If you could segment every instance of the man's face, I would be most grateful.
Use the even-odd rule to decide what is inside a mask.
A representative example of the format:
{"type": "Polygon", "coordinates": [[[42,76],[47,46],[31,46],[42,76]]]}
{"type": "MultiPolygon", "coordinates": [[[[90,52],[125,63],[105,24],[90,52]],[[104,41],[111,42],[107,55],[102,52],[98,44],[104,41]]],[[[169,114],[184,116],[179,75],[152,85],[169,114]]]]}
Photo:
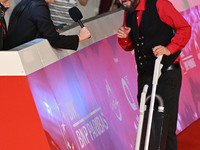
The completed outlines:
{"type": "Polygon", "coordinates": [[[121,4],[122,8],[129,12],[130,12],[134,11],[137,6],[139,2],[139,0],[119,0],[120,4],[121,4]]]}

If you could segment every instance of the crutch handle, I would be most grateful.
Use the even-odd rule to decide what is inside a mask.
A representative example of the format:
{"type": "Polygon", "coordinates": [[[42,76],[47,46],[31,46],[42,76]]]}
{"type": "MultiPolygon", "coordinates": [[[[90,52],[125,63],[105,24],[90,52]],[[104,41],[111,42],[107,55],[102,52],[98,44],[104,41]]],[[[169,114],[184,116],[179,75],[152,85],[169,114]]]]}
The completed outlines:
{"type": "Polygon", "coordinates": [[[157,85],[158,79],[159,78],[161,74],[161,70],[163,66],[161,63],[161,62],[163,55],[160,56],[156,59],[155,64],[153,78],[153,83],[151,84],[156,85],[157,85]]]}

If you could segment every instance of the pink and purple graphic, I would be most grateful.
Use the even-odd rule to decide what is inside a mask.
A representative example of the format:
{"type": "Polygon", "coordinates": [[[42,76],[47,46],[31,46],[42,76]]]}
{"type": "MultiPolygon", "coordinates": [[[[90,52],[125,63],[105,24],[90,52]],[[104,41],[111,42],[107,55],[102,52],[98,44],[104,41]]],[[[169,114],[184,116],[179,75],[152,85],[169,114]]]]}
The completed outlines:
{"type": "Polygon", "coordinates": [[[117,43],[116,36],[112,36],[86,48],[63,59],[28,76],[29,83],[44,129],[56,149],[100,149],[122,149],[120,150],[134,149],[135,139],[137,124],[137,115],[138,109],[136,97],[136,76],[135,64],[132,54],[121,50],[117,43]]]}
{"type": "Polygon", "coordinates": [[[195,120],[197,120],[200,116],[200,92],[199,94],[200,88],[200,80],[199,76],[200,70],[200,14],[199,9],[200,11],[200,5],[198,5],[186,11],[182,12],[182,14],[191,26],[192,27],[191,38],[187,45],[186,46],[182,51],[181,56],[181,62],[183,78],[180,98],[179,109],[179,113],[177,130],[178,134],[181,131],[195,120]]]}

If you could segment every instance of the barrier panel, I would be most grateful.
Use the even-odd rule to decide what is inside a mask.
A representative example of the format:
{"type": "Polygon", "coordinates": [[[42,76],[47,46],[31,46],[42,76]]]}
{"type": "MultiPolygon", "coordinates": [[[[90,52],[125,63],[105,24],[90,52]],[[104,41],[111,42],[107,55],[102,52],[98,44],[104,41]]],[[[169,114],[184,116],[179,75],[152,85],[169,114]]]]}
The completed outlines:
{"type": "Polygon", "coordinates": [[[191,26],[192,28],[191,36],[190,40],[183,50],[182,49],[181,58],[181,63],[183,78],[182,83],[182,87],[180,96],[178,121],[177,132],[178,133],[181,131],[194,121],[200,118],[200,97],[199,93],[200,89],[200,81],[199,77],[200,69],[200,12],[200,5],[199,5],[192,8],[182,12],[182,14],[191,26]]]}
{"type": "Polygon", "coordinates": [[[135,68],[135,64],[132,55],[121,50],[121,49],[117,44],[116,36],[112,36],[108,38],[87,47],[50,65],[35,72],[27,76],[32,93],[42,122],[44,128],[56,142],[60,149],[75,147],[74,149],[122,149],[134,149],[135,138],[137,122],[137,116],[138,108],[136,98],[136,89],[135,68]]]}

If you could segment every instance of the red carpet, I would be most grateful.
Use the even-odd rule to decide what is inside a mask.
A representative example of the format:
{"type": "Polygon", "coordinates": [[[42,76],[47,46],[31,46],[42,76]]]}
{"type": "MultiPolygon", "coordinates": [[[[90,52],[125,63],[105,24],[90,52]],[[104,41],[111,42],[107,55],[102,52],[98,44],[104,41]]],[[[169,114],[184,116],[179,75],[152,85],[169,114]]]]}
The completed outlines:
{"type": "Polygon", "coordinates": [[[178,137],[178,150],[200,150],[200,119],[198,119],[198,120],[194,122],[183,131],[182,132],[178,134],[177,139],[178,137]]]}

